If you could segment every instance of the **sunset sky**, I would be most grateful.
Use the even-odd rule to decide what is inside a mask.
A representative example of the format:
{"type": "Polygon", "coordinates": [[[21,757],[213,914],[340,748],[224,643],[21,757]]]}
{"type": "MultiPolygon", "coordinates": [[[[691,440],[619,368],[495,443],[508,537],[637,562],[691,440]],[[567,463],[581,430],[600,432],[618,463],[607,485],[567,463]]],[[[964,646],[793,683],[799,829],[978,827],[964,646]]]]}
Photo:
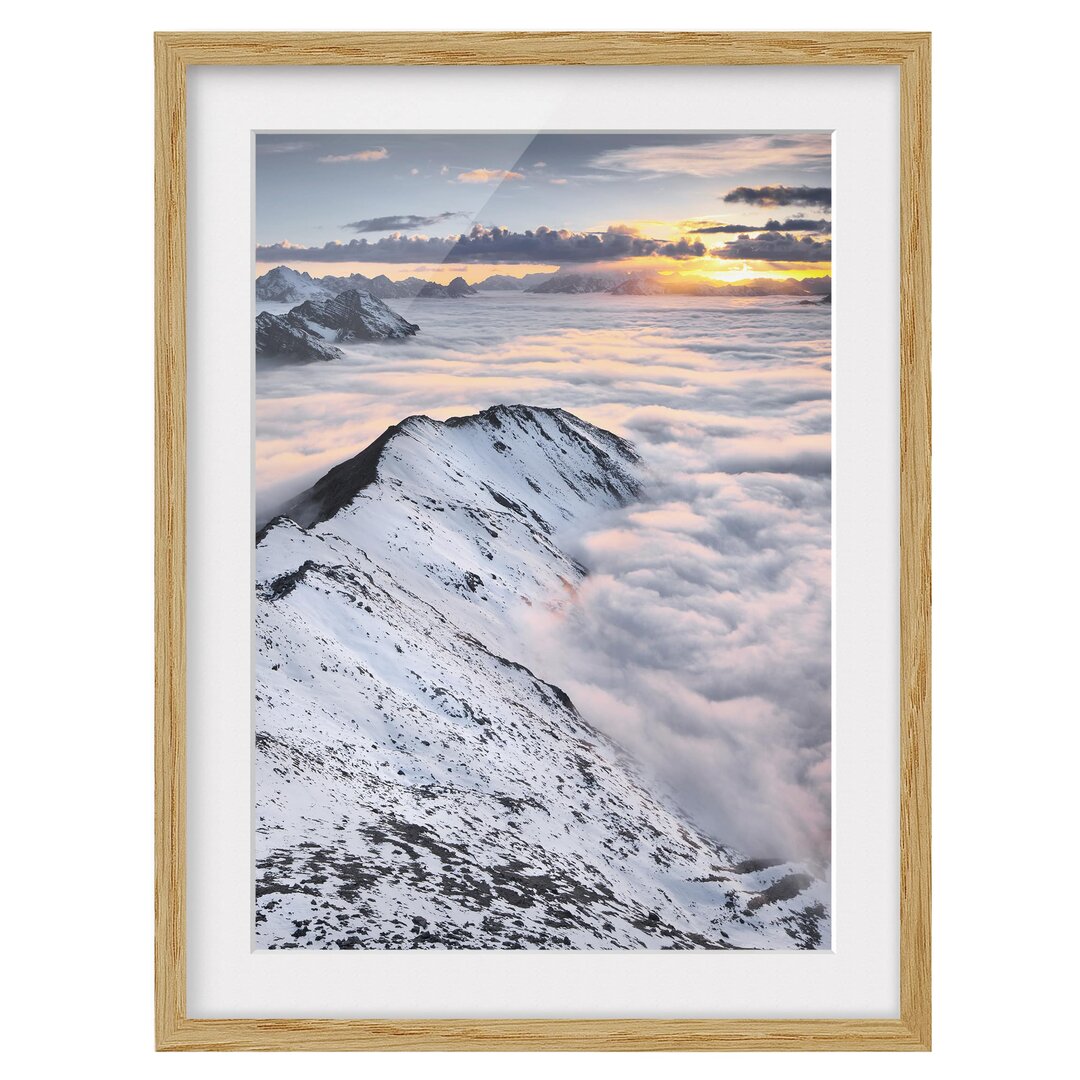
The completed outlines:
{"type": "Polygon", "coordinates": [[[443,282],[461,273],[472,282],[492,274],[617,267],[732,281],[752,277],[807,277],[831,273],[831,135],[818,132],[791,133],[299,134],[261,134],[256,137],[256,257],[258,273],[281,263],[315,275],[360,273],[400,279],[412,275],[443,282]]]}

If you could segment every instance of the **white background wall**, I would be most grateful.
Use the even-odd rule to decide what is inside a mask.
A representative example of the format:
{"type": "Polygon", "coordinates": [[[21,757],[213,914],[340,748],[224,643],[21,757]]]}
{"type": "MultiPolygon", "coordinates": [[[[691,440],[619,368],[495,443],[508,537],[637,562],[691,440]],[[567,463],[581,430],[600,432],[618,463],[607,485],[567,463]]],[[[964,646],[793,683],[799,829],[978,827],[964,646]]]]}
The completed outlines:
{"type": "Polygon", "coordinates": [[[801,1076],[996,1075],[1059,1067],[1075,985],[1075,813],[1076,521],[1077,282],[1074,59],[1062,4],[789,3],[729,10],[713,2],[641,8],[562,0],[527,5],[415,2],[376,10],[331,0],[318,4],[189,0],[151,5],[21,4],[5,25],[2,230],[0,239],[4,502],[0,751],[5,845],[0,944],[9,994],[4,1055],[23,1059],[15,1075],[174,1075],[274,1076],[327,1067],[387,1075],[489,1076],[567,1070],[573,1075],[647,1076],[659,1070],[705,1076],[729,1067],[758,1077],[801,1076]],[[410,1056],[322,1061],[285,1056],[153,1055],[151,1004],[152,29],[611,29],[931,29],[935,34],[935,1053],[931,1056],[728,1057],[588,1057],[410,1056]]]}

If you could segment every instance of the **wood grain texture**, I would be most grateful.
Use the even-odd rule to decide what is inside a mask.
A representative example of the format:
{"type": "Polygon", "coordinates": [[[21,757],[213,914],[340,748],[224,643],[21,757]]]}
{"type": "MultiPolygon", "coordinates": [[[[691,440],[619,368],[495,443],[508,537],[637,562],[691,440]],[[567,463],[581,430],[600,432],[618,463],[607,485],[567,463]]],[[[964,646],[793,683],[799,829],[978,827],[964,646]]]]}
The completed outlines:
{"type": "Polygon", "coordinates": [[[401,33],[166,33],[155,35],[156,320],[155,667],[155,1018],[158,1049],[183,1051],[426,1050],[796,1051],[929,1050],[931,1037],[930,986],[930,35],[921,33],[630,33],[401,33]],[[900,352],[900,1017],[895,1019],[762,1020],[758,1019],[482,1020],[190,1019],[186,1013],[185,834],[185,307],[185,195],[186,67],[192,64],[550,65],[777,64],[896,65],[900,72],[901,255],[900,352]]]}
{"type": "Polygon", "coordinates": [[[277,65],[577,65],[636,65],[903,64],[928,36],[916,33],[589,33],[562,32],[376,33],[208,33],[162,33],[156,38],[184,64],[277,65]]]}
{"type": "Polygon", "coordinates": [[[931,392],[930,185],[930,43],[928,35],[901,67],[900,168],[901,172],[900,421],[900,759],[900,918],[901,1016],[928,1049],[931,1039],[931,927],[930,714],[931,584],[931,392]]]}
{"type": "Polygon", "coordinates": [[[155,954],[155,1013],[158,1035],[175,1027],[186,1014],[185,815],[186,767],[185,738],[186,724],[185,527],[186,487],[186,278],[185,241],[186,143],[185,66],[162,39],[155,40],[155,352],[155,954]]]}
{"type": "Polygon", "coordinates": [[[180,1051],[618,1051],[653,1052],[674,1051],[917,1051],[929,1048],[900,1020],[665,1020],[644,1018],[612,1020],[387,1020],[251,1019],[187,1020],[158,1040],[158,1049],[180,1051]]]}

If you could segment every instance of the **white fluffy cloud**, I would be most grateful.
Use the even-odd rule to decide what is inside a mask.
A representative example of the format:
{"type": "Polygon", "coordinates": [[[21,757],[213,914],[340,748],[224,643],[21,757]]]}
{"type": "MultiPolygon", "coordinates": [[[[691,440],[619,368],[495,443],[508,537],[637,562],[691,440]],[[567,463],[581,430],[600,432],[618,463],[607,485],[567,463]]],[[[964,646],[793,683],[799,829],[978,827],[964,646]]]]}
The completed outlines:
{"type": "Polygon", "coordinates": [[[662,145],[642,145],[605,151],[591,161],[594,168],[650,175],[684,174],[698,177],[721,178],[751,171],[758,172],[789,168],[827,172],[831,162],[831,139],[826,133],[795,133],[782,135],[747,135],[727,137],[711,142],[662,145]]]}
{"type": "Polygon", "coordinates": [[[320,157],[318,161],[323,164],[336,164],[360,162],[370,162],[383,160],[390,156],[386,147],[376,147],[343,154],[333,154],[320,157]]]}

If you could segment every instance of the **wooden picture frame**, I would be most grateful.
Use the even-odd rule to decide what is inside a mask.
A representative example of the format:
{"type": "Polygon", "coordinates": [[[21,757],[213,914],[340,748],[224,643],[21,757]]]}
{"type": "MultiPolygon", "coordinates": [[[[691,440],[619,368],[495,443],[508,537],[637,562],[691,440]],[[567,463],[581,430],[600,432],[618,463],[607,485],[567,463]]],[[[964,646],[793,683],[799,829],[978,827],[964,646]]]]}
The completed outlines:
{"type": "Polygon", "coordinates": [[[930,939],[930,34],[922,33],[193,33],[159,33],[155,39],[156,143],[156,401],[155,946],[156,1043],[159,1050],[929,1050],[931,1038],[930,939]],[[759,1019],[198,1019],[187,1016],[185,892],[185,448],[185,191],[186,73],[189,65],[894,65],[900,70],[900,855],[899,1018],[769,1020],[759,1019]]]}

